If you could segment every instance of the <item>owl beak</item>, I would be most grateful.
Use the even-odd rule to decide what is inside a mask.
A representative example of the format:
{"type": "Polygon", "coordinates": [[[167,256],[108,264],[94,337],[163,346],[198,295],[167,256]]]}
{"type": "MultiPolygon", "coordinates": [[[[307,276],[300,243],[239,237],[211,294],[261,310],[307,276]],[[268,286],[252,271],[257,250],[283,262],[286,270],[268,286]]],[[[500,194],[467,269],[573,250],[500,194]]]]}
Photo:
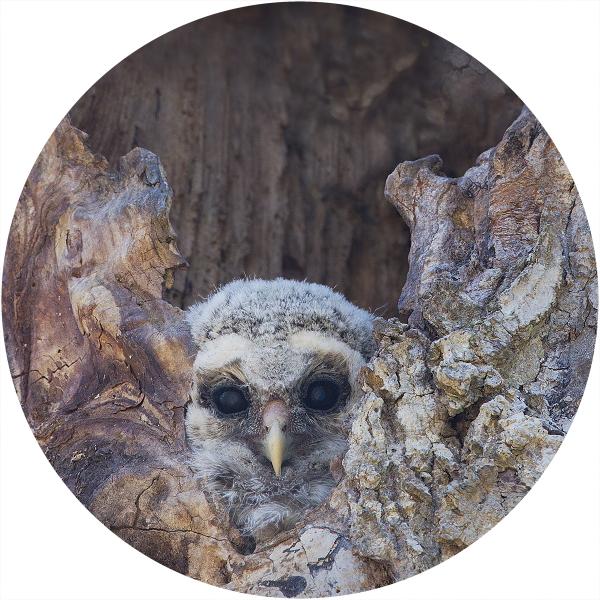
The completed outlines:
{"type": "Polygon", "coordinates": [[[275,423],[269,430],[265,439],[265,453],[271,462],[275,473],[278,478],[281,474],[281,469],[285,447],[285,439],[279,423],[275,423]]]}
{"type": "Polygon", "coordinates": [[[285,430],[287,421],[288,413],[287,408],[283,402],[279,400],[272,400],[266,404],[263,414],[263,423],[266,430],[266,434],[263,441],[264,453],[271,463],[277,477],[281,476],[281,467],[285,456],[286,444],[285,430]]]}

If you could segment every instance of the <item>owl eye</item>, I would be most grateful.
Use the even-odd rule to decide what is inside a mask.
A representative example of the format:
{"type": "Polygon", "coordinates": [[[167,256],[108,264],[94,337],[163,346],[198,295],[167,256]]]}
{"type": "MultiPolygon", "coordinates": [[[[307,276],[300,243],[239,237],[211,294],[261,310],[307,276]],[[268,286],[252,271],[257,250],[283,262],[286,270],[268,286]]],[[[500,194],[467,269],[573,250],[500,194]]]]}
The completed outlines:
{"type": "Polygon", "coordinates": [[[312,410],[324,412],[330,411],[336,407],[341,399],[342,393],[342,386],[334,380],[329,378],[319,378],[311,382],[306,389],[306,392],[303,399],[305,406],[312,410]]]}
{"type": "Polygon", "coordinates": [[[212,392],[212,401],[218,411],[224,415],[233,415],[241,413],[247,410],[249,403],[246,393],[243,389],[234,385],[227,385],[225,386],[220,386],[212,392]]]}

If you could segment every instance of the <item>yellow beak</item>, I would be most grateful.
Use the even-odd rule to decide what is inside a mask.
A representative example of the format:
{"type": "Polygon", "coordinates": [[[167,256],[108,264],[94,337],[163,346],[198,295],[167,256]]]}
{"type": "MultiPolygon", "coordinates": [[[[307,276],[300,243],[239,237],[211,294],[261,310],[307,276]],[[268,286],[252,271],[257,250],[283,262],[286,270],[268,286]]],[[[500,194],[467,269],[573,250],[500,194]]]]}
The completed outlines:
{"type": "Polygon", "coordinates": [[[285,448],[285,437],[283,433],[281,425],[279,421],[274,421],[270,427],[268,432],[264,440],[264,444],[265,454],[272,464],[275,473],[278,478],[281,474],[281,468],[284,456],[285,448]]]}
{"type": "Polygon", "coordinates": [[[263,451],[265,455],[270,461],[272,465],[276,476],[280,478],[283,460],[285,459],[286,447],[286,436],[284,434],[289,415],[288,409],[283,401],[277,397],[272,397],[264,407],[262,417],[263,425],[266,431],[266,435],[263,439],[263,451]]]}

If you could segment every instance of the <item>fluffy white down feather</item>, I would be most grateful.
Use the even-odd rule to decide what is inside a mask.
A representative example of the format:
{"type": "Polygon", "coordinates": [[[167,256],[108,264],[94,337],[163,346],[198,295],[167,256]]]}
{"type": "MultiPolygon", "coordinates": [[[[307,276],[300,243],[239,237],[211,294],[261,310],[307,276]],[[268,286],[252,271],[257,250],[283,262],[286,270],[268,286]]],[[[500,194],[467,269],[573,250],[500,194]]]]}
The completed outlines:
{"type": "Polygon", "coordinates": [[[190,465],[241,531],[260,540],[294,524],[306,511],[326,500],[335,484],[329,465],[345,451],[347,435],[344,424],[359,393],[356,383],[356,374],[375,349],[372,332],[373,316],[324,285],[280,279],[269,281],[259,279],[234,281],[190,309],[187,318],[199,350],[194,366],[195,374],[190,403],[186,416],[186,430],[192,451],[190,465]],[[344,405],[332,414],[312,414],[301,404],[302,381],[316,371],[333,367],[319,364],[321,360],[332,362],[341,369],[348,380],[350,392],[344,405]],[[267,400],[274,394],[286,400],[290,413],[288,433],[289,451],[280,477],[275,477],[272,467],[260,452],[260,416],[267,400]],[[232,370],[242,382],[252,399],[248,414],[242,419],[223,418],[210,402],[210,390],[202,392],[206,377],[219,377],[222,370],[224,377],[230,377],[232,370]]]}
{"type": "Polygon", "coordinates": [[[253,279],[232,281],[208,297],[205,301],[197,303],[188,309],[187,318],[195,341],[200,346],[207,340],[229,333],[238,333],[250,339],[268,336],[281,338],[292,332],[309,330],[333,334],[363,355],[370,355],[374,349],[372,334],[373,315],[349,302],[342,294],[333,291],[330,287],[319,284],[279,278],[273,280],[253,279]]]}

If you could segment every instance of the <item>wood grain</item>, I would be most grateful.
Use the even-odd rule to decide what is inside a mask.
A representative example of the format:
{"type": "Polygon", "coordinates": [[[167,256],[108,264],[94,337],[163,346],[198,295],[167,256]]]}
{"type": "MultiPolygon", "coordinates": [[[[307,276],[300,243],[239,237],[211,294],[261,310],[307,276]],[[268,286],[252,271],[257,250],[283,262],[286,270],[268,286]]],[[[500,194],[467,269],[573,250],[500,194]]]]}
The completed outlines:
{"type": "Polygon", "coordinates": [[[318,3],[278,3],[225,12],[187,25],[157,39],[124,60],[93,86],[70,111],[74,124],[90,135],[90,146],[113,162],[136,146],[146,147],[161,157],[175,193],[171,217],[190,269],[175,274],[175,284],[168,297],[175,305],[185,307],[223,283],[244,275],[268,277],[283,276],[325,283],[340,290],[358,305],[392,317],[405,277],[410,234],[399,215],[382,199],[385,179],[398,162],[436,152],[442,156],[450,174],[462,174],[480,152],[495,144],[522,106],[517,97],[487,69],[454,46],[428,32],[397,19],[366,10],[318,3]]]}

